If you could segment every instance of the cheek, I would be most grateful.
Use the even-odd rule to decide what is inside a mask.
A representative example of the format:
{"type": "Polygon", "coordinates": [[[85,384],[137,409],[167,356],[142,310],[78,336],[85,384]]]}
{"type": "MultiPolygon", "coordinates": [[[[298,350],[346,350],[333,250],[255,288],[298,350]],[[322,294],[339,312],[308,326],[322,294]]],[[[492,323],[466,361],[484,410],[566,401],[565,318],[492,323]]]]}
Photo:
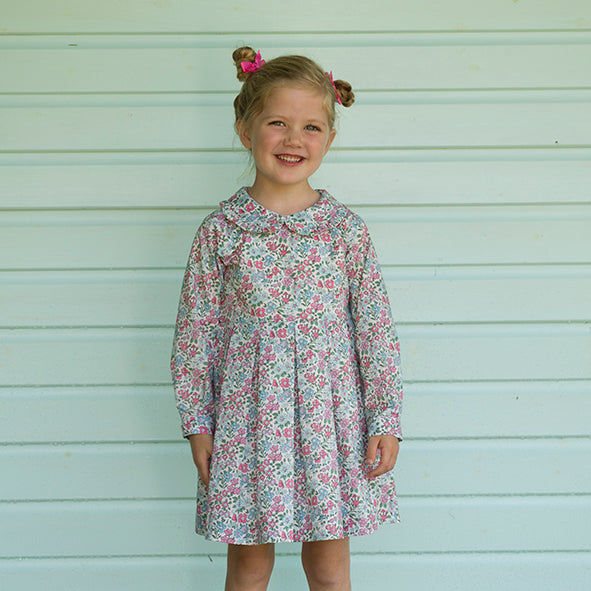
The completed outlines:
{"type": "Polygon", "coordinates": [[[266,132],[256,135],[256,142],[252,142],[262,150],[267,149],[277,142],[276,135],[269,131],[264,131],[266,132]]]}
{"type": "Polygon", "coordinates": [[[322,156],[327,152],[329,147],[330,147],[330,138],[323,138],[318,140],[315,147],[317,152],[319,152],[322,156]]]}

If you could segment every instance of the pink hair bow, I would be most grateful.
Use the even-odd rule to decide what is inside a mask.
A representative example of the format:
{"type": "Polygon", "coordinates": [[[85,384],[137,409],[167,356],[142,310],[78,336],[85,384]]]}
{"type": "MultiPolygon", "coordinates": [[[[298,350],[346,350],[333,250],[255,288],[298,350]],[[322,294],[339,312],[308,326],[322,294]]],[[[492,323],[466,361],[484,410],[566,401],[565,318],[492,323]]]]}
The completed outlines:
{"type": "Polygon", "coordinates": [[[245,73],[250,73],[255,72],[262,66],[266,63],[261,57],[260,51],[258,51],[256,55],[255,62],[245,61],[241,62],[241,67],[245,73]]]}
{"type": "Polygon", "coordinates": [[[341,105],[343,104],[340,97],[334,82],[333,77],[333,73],[332,70],[329,74],[329,72],[325,72],[325,73],[329,78],[335,92],[336,98],[338,103],[341,105]]]}

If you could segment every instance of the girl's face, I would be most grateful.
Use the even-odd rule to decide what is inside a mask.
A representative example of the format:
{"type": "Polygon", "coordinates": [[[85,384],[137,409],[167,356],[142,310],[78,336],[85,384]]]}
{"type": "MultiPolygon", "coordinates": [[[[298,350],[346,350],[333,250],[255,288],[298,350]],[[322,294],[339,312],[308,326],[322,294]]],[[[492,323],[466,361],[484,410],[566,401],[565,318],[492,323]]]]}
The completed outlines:
{"type": "Polygon", "coordinates": [[[327,115],[323,103],[323,97],[318,93],[307,89],[287,87],[278,87],[271,92],[261,113],[254,119],[248,128],[238,121],[239,136],[243,145],[252,152],[256,170],[255,184],[259,190],[272,191],[289,188],[309,190],[308,179],[319,167],[335,136],[335,130],[330,129],[327,115]]]}

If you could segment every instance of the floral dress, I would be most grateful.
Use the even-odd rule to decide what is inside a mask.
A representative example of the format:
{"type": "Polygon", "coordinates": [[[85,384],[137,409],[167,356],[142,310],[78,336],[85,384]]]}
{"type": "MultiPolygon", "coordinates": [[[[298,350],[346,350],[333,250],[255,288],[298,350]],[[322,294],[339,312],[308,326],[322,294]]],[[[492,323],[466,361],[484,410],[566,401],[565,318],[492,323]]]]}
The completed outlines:
{"type": "Polygon", "coordinates": [[[380,523],[399,521],[393,472],[368,480],[365,454],[369,435],[390,434],[400,438],[401,386],[398,345],[385,286],[364,221],[323,190],[314,206],[287,217],[263,208],[243,188],[204,220],[193,242],[182,288],[171,364],[175,393],[184,436],[201,433],[215,434],[208,487],[198,483],[196,531],[210,540],[238,544],[325,540],[372,533],[380,523]]]}

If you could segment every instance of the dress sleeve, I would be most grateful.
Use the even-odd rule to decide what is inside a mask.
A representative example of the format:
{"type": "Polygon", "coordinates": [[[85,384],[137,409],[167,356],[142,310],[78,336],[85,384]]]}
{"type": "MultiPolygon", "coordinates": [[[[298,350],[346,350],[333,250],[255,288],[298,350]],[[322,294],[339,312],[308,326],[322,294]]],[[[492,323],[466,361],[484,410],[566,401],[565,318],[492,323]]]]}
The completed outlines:
{"type": "Polygon", "coordinates": [[[181,417],[182,434],[186,437],[192,434],[207,433],[212,434],[215,429],[215,405],[214,368],[222,293],[222,265],[217,255],[216,239],[213,231],[204,222],[199,229],[192,245],[182,285],[171,360],[171,370],[177,407],[181,417]]]}
{"type": "Polygon", "coordinates": [[[350,305],[354,328],[356,350],[358,358],[364,396],[365,412],[369,435],[393,435],[401,439],[402,382],[400,368],[399,342],[393,321],[385,284],[367,228],[360,219],[359,225],[349,249],[349,267],[350,305]]]}

